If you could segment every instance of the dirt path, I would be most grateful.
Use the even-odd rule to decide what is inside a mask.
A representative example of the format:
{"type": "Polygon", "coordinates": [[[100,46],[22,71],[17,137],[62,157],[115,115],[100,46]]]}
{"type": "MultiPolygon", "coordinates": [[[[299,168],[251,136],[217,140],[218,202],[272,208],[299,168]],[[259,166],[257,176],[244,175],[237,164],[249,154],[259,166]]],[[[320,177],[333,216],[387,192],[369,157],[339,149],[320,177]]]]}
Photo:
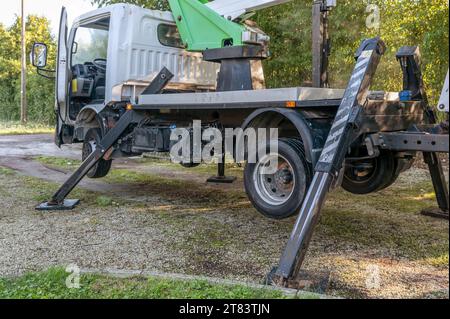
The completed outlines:
{"type": "MultiPolygon", "coordinates": [[[[0,277],[74,263],[84,268],[160,271],[187,274],[202,275],[257,282],[261,282],[272,266],[276,265],[295,220],[273,221],[260,216],[246,199],[241,180],[235,185],[207,185],[205,181],[206,171],[175,170],[170,167],[126,159],[114,163],[115,169],[148,174],[146,179],[127,179],[127,173],[113,175],[110,180],[84,180],[73,195],[84,200],[76,210],[68,212],[40,213],[33,210],[37,202],[46,199],[67,176],[67,170],[44,165],[32,158],[36,156],[54,156],[78,159],[79,146],[65,147],[63,151],[53,146],[50,135],[0,137],[0,262],[0,277]],[[98,196],[106,195],[119,198],[118,203],[98,201],[98,196]]],[[[313,272],[327,271],[332,274],[328,294],[347,297],[411,297],[448,298],[448,222],[421,216],[418,212],[422,208],[434,205],[431,186],[426,170],[416,169],[405,173],[394,186],[383,192],[363,197],[354,196],[340,191],[331,195],[310,247],[304,269],[313,272]],[[374,287],[368,287],[367,281],[375,283],[374,287]]]]}
{"type": "Polygon", "coordinates": [[[59,156],[74,159],[78,159],[81,153],[79,145],[62,146],[60,150],[53,142],[53,136],[49,134],[40,134],[36,135],[24,135],[0,136],[0,157],[20,157],[22,158],[36,156],[59,156]]]}

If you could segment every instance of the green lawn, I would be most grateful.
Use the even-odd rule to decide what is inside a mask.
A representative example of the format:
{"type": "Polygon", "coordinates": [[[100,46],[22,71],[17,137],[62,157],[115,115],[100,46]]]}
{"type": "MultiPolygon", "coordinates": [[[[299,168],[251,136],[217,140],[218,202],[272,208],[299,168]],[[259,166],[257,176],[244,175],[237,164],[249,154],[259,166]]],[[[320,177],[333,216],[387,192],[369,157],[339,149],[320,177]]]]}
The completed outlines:
{"type": "Polygon", "coordinates": [[[12,121],[8,121],[6,122],[0,121],[0,135],[17,135],[40,134],[46,134],[54,132],[54,127],[50,126],[46,124],[34,123],[29,123],[25,125],[20,124],[20,122],[12,121]]]}
{"type": "Polygon", "coordinates": [[[187,281],[145,277],[119,278],[89,274],[81,275],[80,282],[80,288],[67,289],[66,280],[69,274],[63,268],[52,268],[43,272],[29,273],[17,278],[9,279],[0,279],[0,299],[177,299],[181,298],[192,299],[280,299],[288,298],[282,292],[268,289],[260,289],[243,286],[234,286],[208,283],[207,281],[199,280],[187,281]]]}

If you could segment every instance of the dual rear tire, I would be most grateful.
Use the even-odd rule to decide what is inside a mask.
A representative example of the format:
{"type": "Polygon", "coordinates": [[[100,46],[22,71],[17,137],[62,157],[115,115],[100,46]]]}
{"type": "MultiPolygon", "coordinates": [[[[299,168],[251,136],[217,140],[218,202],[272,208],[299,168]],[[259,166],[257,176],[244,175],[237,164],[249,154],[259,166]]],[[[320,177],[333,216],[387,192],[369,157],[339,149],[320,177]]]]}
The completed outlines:
{"type": "Polygon", "coordinates": [[[345,169],[342,186],[345,190],[353,194],[362,195],[380,191],[392,185],[397,179],[400,173],[411,167],[413,160],[411,159],[406,159],[396,158],[394,153],[390,151],[382,151],[378,157],[360,161],[348,163],[348,165],[345,169]]]}

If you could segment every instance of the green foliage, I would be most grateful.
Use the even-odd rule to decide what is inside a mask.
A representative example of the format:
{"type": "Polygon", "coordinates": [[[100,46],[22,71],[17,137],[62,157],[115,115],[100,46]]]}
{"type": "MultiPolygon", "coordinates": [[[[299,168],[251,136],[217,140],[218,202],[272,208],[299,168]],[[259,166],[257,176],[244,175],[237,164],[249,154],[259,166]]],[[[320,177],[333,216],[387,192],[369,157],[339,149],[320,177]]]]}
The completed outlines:
{"type": "Polygon", "coordinates": [[[108,5],[120,3],[124,3],[124,2],[133,4],[138,6],[145,7],[151,9],[164,10],[168,10],[169,8],[168,1],[166,0],[91,0],[92,5],[97,5],[101,7],[108,5]]]}
{"type": "Polygon", "coordinates": [[[201,280],[187,281],[139,277],[124,279],[95,275],[82,275],[80,279],[80,289],[70,289],[66,287],[66,279],[69,274],[61,268],[53,268],[44,272],[30,273],[15,279],[0,279],[0,298],[5,299],[128,299],[201,299],[215,299],[219,298],[232,299],[252,299],[285,298],[281,292],[267,289],[259,289],[242,286],[229,286],[209,283],[201,280]]]}
{"type": "MultiPolygon", "coordinates": [[[[345,87],[354,65],[353,56],[362,39],[379,35],[387,44],[388,50],[378,70],[374,85],[374,89],[401,90],[401,71],[394,55],[402,45],[419,45],[422,53],[424,78],[432,104],[437,102],[448,67],[449,42],[448,27],[448,0],[417,0],[413,1],[383,0],[360,1],[340,0],[337,7],[330,13],[330,31],[332,43],[332,51],[330,59],[330,81],[332,87],[345,87]],[[380,10],[380,30],[367,28],[366,22],[372,12],[366,12],[368,4],[377,4],[380,10]]],[[[255,19],[262,29],[271,36],[271,44],[272,58],[264,64],[269,87],[302,85],[311,81],[311,1],[295,0],[290,3],[259,12],[255,19]]]]}
{"type": "MultiPolygon", "coordinates": [[[[17,18],[13,25],[7,29],[0,23],[0,107],[2,111],[0,114],[0,119],[13,121],[19,119],[20,115],[20,70],[21,66],[20,62],[21,56],[21,19],[17,18]]],[[[54,121],[54,81],[45,79],[36,74],[36,69],[29,64],[27,66],[27,96],[29,120],[42,123],[49,124],[54,121]]],[[[49,48],[48,59],[48,68],[53,70],[56,57],[55,48],[55,42],[50,32],[50,26],[49,21],[45,18],[31,15],[27,17],[26,26],[26,52],[31,52],[33,42],[42,42],[47,44],[49,48]]]]}

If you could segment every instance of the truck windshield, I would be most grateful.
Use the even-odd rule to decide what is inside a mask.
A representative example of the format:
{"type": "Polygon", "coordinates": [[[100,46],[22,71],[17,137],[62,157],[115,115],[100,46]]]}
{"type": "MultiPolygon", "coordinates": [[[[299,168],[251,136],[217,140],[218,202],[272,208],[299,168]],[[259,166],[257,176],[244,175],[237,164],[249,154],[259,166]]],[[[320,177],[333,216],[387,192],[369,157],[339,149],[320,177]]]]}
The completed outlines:
{"type": "Polygon", "coordinates": [[[72,49],[72,66],[78,64],[83,64],[87,62],[91,62],[97,59],[107,59],[108,35],[108,30],[100,29],[89,27],[79,27],[76,32],[75,39],[72,49]]]}

